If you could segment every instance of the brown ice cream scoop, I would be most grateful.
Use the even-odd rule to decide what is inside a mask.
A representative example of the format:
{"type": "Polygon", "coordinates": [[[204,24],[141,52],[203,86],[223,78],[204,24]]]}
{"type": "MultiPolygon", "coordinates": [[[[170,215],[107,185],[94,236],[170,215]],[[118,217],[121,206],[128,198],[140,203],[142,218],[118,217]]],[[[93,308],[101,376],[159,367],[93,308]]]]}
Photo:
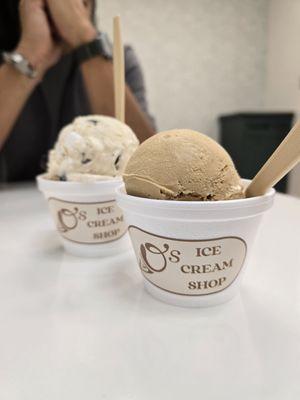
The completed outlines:
{"type": "Polygon", "coordinates": [[[131,195],[155,199],[197,201],[210,201],[235,199],[244,197],[242,182],[228,153],[216,142],[204,134],[189,129],[177,129],[159,133],[142,143],[130,159],[123,175],[127,193],[131,195]]]}

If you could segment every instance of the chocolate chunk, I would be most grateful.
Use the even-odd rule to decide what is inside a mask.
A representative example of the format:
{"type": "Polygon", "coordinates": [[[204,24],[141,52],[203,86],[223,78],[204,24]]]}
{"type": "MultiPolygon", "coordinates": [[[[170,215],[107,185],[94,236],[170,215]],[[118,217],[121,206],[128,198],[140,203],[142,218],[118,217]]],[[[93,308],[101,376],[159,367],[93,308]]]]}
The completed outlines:
{"type": "Polygon", "coordinates": [[[65,174],[64,174],[60,176],[59,179],[61,181],[67,181],[67,178],[65,174]]]}
{"type": "Polygon", "coordinates": [[[98,123],[98,120],[91,119],[87,120],[95,125],[99,124],[98,123]]]}
{"type": "Polygon", "coordinates": [[[82,164],[86,164],[92,161],[90,158],[86,158],[86,154],[84,153],[85,152],[81,153],[82,158],[81,162],[82,164]]]}
{"type": "Polygon", "coordinates": [[[119,164],[121,157],[121,153],[120,153],[115,160],[114,164],[116,169],[118,170],[119,168],[119,164]]]}

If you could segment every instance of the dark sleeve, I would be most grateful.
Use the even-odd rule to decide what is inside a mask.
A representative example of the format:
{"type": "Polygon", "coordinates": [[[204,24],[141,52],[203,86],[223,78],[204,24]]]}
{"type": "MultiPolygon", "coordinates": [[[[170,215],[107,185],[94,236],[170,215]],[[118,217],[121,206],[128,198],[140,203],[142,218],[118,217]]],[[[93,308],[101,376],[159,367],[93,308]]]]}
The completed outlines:
{"type": "Polygon", "coordinates": [[[155,121],[153,117],[149,112],[147,100],[146,95],[146,90],[144,80],[143,72],[135,53],[131,46],[125,46],[125,76],[126,82],[130,88],[132,92],[136,98],[141,108],[145,113],[148,117],[153,128],[156,129],[155,121]]]}

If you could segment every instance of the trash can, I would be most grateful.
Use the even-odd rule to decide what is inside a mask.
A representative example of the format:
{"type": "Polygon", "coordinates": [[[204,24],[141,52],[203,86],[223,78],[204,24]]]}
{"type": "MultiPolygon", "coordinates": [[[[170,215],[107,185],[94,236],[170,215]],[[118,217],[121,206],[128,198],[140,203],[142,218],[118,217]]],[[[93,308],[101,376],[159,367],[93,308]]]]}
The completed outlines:
{"type": "MultiPolygon", "coordinates": [[[[221,116],[219,119],[220,127],[220,135],[221,143],[231,156],[241,177],[249,179],[253,178],[261,167],[281,142],[289,131],[292,125],[293,119],[293,113],[250,113],[238,113],[230,115],[221,116]]],[[[279,192],[287,192],[288,176],[285,176],[275,187],[279,192]]]]}

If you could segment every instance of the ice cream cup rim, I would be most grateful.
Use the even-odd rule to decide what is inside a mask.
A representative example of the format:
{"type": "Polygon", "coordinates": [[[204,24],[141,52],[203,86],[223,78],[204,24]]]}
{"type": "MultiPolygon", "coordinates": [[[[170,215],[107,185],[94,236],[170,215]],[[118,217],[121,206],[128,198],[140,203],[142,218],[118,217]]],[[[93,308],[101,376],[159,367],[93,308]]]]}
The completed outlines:
{"type": "MultiPolygon", "coordinates": [[[[274,188],[269,189],[264,195],[249,198],[214,201],[189,201],[167,200],[151,199],[130,195],[125,192],[125,185],[123,183],[116,188],[116,193],[120,200],[129,201],[138,205],[143,205],[144,207],[155,208],[176,209],[187,210],[200,209],[204,210],[231,209],[246,208],[265,203],[271,202],[276,192],[274,188]]],[[[247,185],[252,181],[247,179],[243,179],[243,183],[247,185]]]]}
{"type": "Polygon", "coordinates": [[[88,191],[92,189],[96,190],[100,187],[114,191],[116,185],[120,185],[122,182],[122,177],[117,177],[110,179],[106,180],[92,181],[87,182],[77,181],[59,181],[53,180],[46,178],[47,174],[45,173],[37,176],[36,179],[40,190],[43,191],[59,190],[60,189],[64,191],[69,191],[78,190],[80,187],[88,191]]]}

